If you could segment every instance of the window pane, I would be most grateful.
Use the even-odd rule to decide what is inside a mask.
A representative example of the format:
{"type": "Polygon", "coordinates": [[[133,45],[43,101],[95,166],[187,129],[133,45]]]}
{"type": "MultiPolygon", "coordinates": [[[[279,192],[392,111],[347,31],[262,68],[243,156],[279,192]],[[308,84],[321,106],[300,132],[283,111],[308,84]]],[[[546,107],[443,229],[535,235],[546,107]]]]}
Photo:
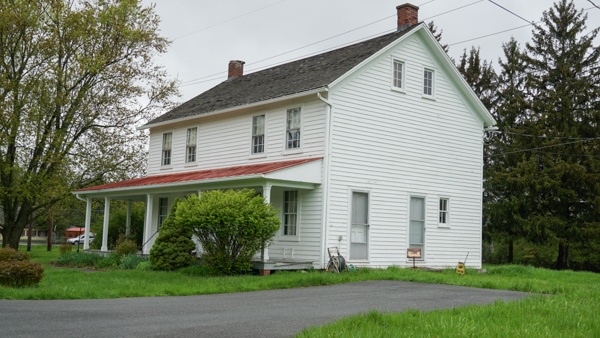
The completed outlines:
{"type": "Polygon", "coordinates": [[[163,135],[163,150],[169,150],[171,149],[172,137],[172,133],[166,133],[164,134],[163,135]]]}
{"type": "Polygon", "coordinates": [[[368,194],[364,193],[353,192],[352,219],[352,224],[368,224],[368,194]]]}
{"type": "Polygon", "coordinates": [[[424,221],[424,215],[425,211],[424,204],[424,198],[412,197],[411,196],[410,209],[410,220],[420,221],[424,221]]]}

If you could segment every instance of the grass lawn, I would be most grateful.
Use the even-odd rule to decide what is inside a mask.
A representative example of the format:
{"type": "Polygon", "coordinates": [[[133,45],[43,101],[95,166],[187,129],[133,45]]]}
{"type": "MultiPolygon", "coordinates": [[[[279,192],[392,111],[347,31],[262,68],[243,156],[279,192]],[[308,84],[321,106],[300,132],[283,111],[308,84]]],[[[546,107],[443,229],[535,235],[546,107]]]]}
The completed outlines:
{"type": "Polygon", "coordinates": [[[280,272],[270,276],[202,277],[192,276],[178,272],[164,272],[129,270],[117,270],[97,271],[54,267],[47,264],[58,256],[58,247],[48,254],[45,246],[33,247],[32,258],[43,263],[47,273],[38,288],[15,289],[0,287],[0,299],[86,299],[155,296],[172,296],[219,293],[301,287],[369,280],[397,280],[523,291],[542,294],[519,301],[428,312],[412,311],[395,314],[369,313],[344,319],[323,327],[306,329],[298,336],[305,337],[383,337],[410,336],[449,337],[456,336],[479,337],[485,336],[512,337],[600,337],[600,274],[566,271],[554,271],[521,266],[489,266],[486,275],[469,270],[466,275],[456,275],[452,269],[442,272],[415,271],[411,269],[390,268],[381,270],[361,269],[355,273],[332,274],[320,271],[298,272],[280,272]]]}

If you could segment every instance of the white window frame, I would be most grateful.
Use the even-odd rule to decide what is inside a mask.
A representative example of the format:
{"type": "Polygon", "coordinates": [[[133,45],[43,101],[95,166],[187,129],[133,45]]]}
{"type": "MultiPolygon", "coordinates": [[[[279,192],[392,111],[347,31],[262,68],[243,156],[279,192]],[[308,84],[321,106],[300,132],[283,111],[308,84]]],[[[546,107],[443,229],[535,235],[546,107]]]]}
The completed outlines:
{"type": "Polygon", "coordinates": [[[295,107],[286,110],[285,119],[285,150],[297,150],[301,149],[302,145],[302,132],[301,134],[302,126],[302,111],[301,107],[295,107]],[[299,115],[298,122],[298,126],[294,127],[295,128],[290,128],[290,120],[289,115],[294,112],[297,111],[299,115]],[[298,139],[290,139],[290,131],[297,131],[298,135],[298,139]],[[290,142],[292,142],[292,145],[297,144],[294,146],[290,146],[290,142]]]}
{"type": "Polygon", "coordinates": [[[436,71],[431,68],[424,67],[423,70],[422,94],[423,98],[434,99],[435,97],[435,87],[436,83],[435,79],[436,77],[435,72],[436,71]],[[430,83],[430,87],[429,88],[429,83],[427,83],[428,79],[426,79],[426,77],[429,72],[431,75],[430,83]],[[427,89],[430,89],[431,93],[427,93],[427,89]]]}
{"type": "Polygon", "coordinates": [[[161,148],[161,166],[166,167],[171,166],[173,157],[172,155],[173,149],[173,132],[164,132],[166,133],[162,133],[161,148]],[[166,147],[167,139],[167,134],[170,139],[169,142],[169,147],[167,150],[166,147]]]}
{"type": "Polygon", "coordinates": [[[441,227],[450,227],[450,198],[448,197],[440,197],[438,200],[438,226],[441,227]],[[443,210],[443,207],[442,202],[445,201],[445,210],[443,210]]]}
{"type": "Polygon", "coordinates": [[[281,236],[285,238],[297,238],[299,233],[300,205],[299,201],[300,195],[299,190],[284,190],[282,198],[283,203],[282,210],[282,215],[281,236]],[[295,209],[290,210],[288,200],[287,202],[288,193],[294,193],[295,197],[295,209]],[[294,219],[294,224],[287,224],[289,219],[294,219]],[[290,227],[293,227],[293,233],[289,231],[290,227]]]}
{"type": "Polygon", "coordinates": [[[169,211],[169,198],[167,197],[159,197],[158,200],[158,210],[157,225],[157,229],[160,229],[168,215],[169,211]]]}
{"type": "Polygon", "coordinates": [[[406,90],[406,63],[403,61],[396,58],[392,58],[391,71],[391,89],[396,91],[405,92],[406,90]],[[398,70],[397,65],[401,65],[400,77],[397,76],[398,70]]]}
{"type": "Polygon", "coordinates": [[[191,127],[193,128],[188,128],[186,131],[186,141],[185,162],[188,163],[195,163],[197,159],[198,128],[196,127],[191,127]],[[193,141],[190,135],[191,131],[194,131],[195,135],[194,134],[193,141]]]}
{"type": "Polygon", "coordinates": [[[251,155],[261,155],[265,153],[266,149],[266,114],[257,115],[253,116],[252,117],[251,125],[252,123],[251,132],[251,155]],[[255,119],[261,117],[262,117],[263,121],[263,128],[262,134],[255,133],[256,130],[255,119]],[[257,144],[256,141],[262,136],[262,144],[257,144]],[[257,146],[263,145],[259,152],[257,150],[257,146]]]}

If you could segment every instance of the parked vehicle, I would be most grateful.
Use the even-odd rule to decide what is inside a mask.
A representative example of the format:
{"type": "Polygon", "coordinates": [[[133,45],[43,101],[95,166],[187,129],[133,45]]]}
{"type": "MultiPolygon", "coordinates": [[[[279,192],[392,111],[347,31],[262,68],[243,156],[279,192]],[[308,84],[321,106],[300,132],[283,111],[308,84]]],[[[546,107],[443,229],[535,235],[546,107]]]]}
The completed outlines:
{"type": "MultiPolygon", "coordinates": [[[[67,239],[67,243],[70,244],[74,245],[83,244],[84,242],[85,235],[81,235],[76,237],[67,239]]],[[[91,232],[89,236],[89,240],[90,244],[92,242],[94,238],[94,234],[92,233],[91,232]]]]}

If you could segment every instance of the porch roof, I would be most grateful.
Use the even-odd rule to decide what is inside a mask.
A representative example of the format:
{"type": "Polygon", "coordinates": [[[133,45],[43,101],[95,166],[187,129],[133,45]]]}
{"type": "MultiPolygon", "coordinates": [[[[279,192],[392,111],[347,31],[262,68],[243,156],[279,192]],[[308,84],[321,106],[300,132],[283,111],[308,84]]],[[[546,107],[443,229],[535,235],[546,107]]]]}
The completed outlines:
{"type": "MultiPolygon", "coordinates": [[[[293,175],[276,175],[285,173],[287,169],[293,168],[308,163],[317,161],[323,159],[319,157],[276,162],[263,163],[239,166],[192,171],[170,174],[154,175],[128,180],[89,187],[72,192],[75,194],[98,193],[105,191],[129,190],[139,188],[149,188],[161,186],[178,185],[184,185],[198,183],[213,182],[223,180],[254,178],[270,178],[296,181],[293,177],[300,173],[296,171],[289,173],[293,175]]],[[[300,182],[320,183],[320,174],[318,179],[313,177],[306,179],[300,175],[296,178],[300,182]]]]}

